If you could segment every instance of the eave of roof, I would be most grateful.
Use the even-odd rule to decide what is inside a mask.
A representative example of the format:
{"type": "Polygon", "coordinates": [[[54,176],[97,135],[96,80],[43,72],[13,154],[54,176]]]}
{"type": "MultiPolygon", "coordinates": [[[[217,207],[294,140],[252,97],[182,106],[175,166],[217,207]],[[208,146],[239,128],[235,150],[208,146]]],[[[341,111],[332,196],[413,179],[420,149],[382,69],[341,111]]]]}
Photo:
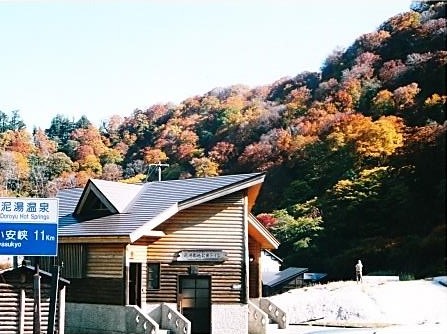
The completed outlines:
{"type": "Polygon", "coordinates": [[[257,241],[260,245],[262,249],[277,249],[280,243],[255,217],[251,214],[249,214],[249,224],[248,229],[249,235],[257,241]]]}
{"type": "MultiPolygon", "coordinates": [[[[123,235],[125,236],[63,236],[59,237],[58,242],[62,244],[67,243],[71,244],[76,243],[94,243],[96,244],[101,243],[105,244],[105,243],[109,244],[114,243],[124,243],[128,244],[133,242],[138,239],[132,239],[132,236],[123,235]]],[[[146,237],[158,239],[166,235],[163,231],[158,231],[150,230],[152,231],[147,231],[142,234],[141,237],[146,237]]]]}
{"type": "Polygon", "coordinates": [[[283,260],[275,254],[267,249],[265,249],[263,250],[266,255],[272,258],[272,259],[281,263],[283,262],[283,260]]]}

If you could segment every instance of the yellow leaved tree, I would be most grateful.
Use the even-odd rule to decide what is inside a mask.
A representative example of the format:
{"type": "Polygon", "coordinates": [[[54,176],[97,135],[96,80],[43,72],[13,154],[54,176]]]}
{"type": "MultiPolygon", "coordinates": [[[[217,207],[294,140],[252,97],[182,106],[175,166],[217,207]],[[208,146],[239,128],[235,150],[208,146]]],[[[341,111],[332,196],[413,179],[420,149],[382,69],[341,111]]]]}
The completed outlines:
{"type": "Polygon", "coordinates": [[[394,116],[381,116],[377,121],[372,121],[371,117],[366,117],[360,114],[354,114],[349,117],[344,119],[334,127],[332,132],[328,137],[334,150],[336,150],[346,145],[351,145],[357,154],[364,157],[383,158],[393,154],[398,148],[403,146],[404,140],[403,132],[404,128],[403,122],[401,118],[394,116]]]}

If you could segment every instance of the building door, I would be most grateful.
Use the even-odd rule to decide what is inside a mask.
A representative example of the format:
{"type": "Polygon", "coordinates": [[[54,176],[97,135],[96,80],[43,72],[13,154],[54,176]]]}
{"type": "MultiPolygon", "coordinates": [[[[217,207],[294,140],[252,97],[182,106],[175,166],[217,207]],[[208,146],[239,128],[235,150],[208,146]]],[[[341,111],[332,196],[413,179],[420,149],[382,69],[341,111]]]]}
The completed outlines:
{"type": "Polygon", "coordinates": [[[130,263],[129,270],[129,304],[132,305],[136,305],[141,307],[141,286],[142,268],[142,264],[140,263],[130,263]]]}
{"type": "Polygon", "coordinates": [[[191,328],[192,334],[209,334],[211,331],[211,277],[207,276],[179,276],[179,297],[180,311],[191,323],[191,328]]]}

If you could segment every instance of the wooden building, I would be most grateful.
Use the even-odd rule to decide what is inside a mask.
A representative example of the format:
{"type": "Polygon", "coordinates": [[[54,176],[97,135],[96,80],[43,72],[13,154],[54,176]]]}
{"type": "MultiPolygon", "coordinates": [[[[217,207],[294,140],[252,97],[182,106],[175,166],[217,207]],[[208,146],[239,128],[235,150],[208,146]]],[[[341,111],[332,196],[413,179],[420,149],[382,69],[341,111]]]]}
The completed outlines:
{"type": "Polygon", "coordinates": [[[324,282],[327,275],[326,273],[309,273],[307,268],[290,267],[280,270],[284,261],[269,250],[263,250],[261,259],[262,263],[262,273],[263,295],[264,297],[268,297],[277,294],[283,293],[289,290],[324,282]]]}
{"type": "MultiPolygon", "coordinates": [[[[5,334],[31,334],[40,327],[40,333],[47,333],[50,310],[50,303],[52,275],[46,271],[40,270],[37,275],[35,267],[23,263],[22,266],[15,268],[10,268],[0,271],[0,333],[5,334]],[[36,285],[36,276],[40,284],[36,285]],[[37,308],[41,311],[36,313],[37,308]],[[38,305],[35,303],[38,299],[38,305]],[[40,286],[40,294],[38,293],[39,289],[40,286]]],[[[65,295],[66,287],[70,282],[60,277],[57,292],[57,306],[54,310],[55,318],[53,329],[60,334],[64,334],[65,306],[65,295]]]]}
{"type": "Polygon", "coordinates": [[[153,182],[137,185],[90,179],[85,188],[64,190],[58,194],[60,211],[58,259],[64,262],[62,275],[72,281],[67,296],[67,302],[116,305],[136,305],[148,312],[159,303],[167,303],[176,308],[191,322],[193,333],[227,333],[231,322],[234,329],[230,328],[233,333],[247,333],[247,325],[236,323],[246,321],[248,315],[237,318],[235,314],[248,311],[247,304],[250,298],[262,297],[260,258],[262,249],[276,249],[279,243],[250,213],[263,183],[264,173],[253,173],[215,177],[153,182]]]}
{"type": "Polygon", "coordinates": [[[263,290],[263,296],[271,296],[277,294],[283,293],[289,290],[304,287],[304,274],[309,270],[306,268],[302,268],[290,267],[281,271],[275,272],[262,272],[263,290]]]}

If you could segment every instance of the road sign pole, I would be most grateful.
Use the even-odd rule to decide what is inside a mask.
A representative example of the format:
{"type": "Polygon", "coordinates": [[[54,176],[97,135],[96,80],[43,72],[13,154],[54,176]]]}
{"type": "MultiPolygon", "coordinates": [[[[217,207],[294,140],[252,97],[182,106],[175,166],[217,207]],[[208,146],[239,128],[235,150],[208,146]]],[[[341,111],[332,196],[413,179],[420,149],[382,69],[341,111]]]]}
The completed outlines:
{"type": "Polygon", "coordinates": [[[58,300],[59,281],[60,271],[60,266],[57,264],[52,267],[52,279],[51,286],[50,303],[49,308],[48,327],[47,334],[54,334],[54,329],[56,317],[57,304],[58,300]]]}
{"type": "Polygon", "coordinates": [[[39,264],[36,264],[36,271],[33,278],[34,278],[33,284],[34,284],[33,290],[34,294],[33,293],[34,299],[33,323],[33,334],[41,334],[41,289],[40,278],[41,280],[39,269],[39,264]]]}

